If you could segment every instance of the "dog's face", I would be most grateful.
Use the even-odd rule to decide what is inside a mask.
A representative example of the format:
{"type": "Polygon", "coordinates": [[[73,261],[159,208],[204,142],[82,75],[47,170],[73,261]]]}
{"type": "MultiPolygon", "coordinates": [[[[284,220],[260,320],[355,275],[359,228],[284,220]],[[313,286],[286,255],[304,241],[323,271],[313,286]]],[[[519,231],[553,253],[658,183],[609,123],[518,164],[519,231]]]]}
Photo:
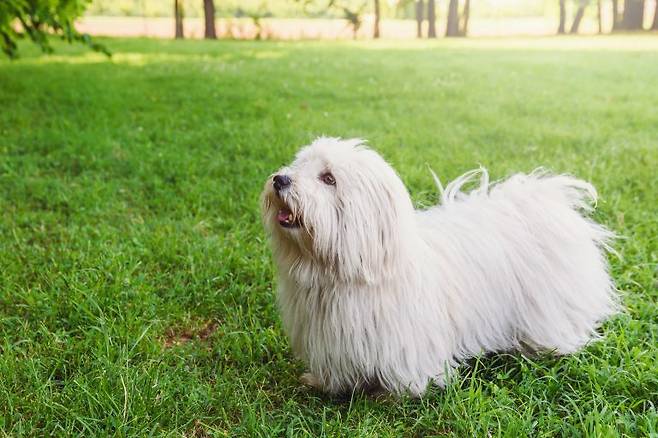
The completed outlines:
{"type": "Polygon", "coordinates": [[[266,182],[262,200],[264,222],[273,239],[275,253],[281,262],[289,265],[289,269],[310,263],[322,268],[324,273],[335,276],[336,280],[352,281],[357,280],[374,281],[381,271],[396,256],[404,227],[413,210],[406,188],[393,169],[375,152],[361,145],[361,141],[321,138],[299,151],[293,163],[274,174],[266,182]]]}

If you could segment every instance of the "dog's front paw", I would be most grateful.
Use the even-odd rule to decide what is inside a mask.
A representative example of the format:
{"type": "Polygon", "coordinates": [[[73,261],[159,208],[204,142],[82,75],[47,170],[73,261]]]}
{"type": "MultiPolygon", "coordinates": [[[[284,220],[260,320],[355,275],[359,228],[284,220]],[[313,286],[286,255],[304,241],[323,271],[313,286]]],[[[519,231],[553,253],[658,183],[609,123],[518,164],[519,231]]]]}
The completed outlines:
{"type": "Polygon", "coordinates": [[[313,388],[317,390],[322,390],[322,385],[319,379],[315,376],[309,372],[304,372],[300,377],[300,382],[304,385],[313,388]]]}

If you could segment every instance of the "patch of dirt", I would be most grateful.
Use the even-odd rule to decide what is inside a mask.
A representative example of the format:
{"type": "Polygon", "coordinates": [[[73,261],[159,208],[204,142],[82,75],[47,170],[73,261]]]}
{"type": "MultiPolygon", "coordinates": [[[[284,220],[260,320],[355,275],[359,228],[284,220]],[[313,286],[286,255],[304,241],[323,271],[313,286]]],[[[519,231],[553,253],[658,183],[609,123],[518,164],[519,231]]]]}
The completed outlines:
{"type": "Polygon", "coordinates": [[[194,340],[198,340],[205,343],[211,335],[219,328],[219,322],[214,319],[193,327],[171,327],[166,330],[163,342],[164,348],[170,348],[186,344],[194,340]]]}

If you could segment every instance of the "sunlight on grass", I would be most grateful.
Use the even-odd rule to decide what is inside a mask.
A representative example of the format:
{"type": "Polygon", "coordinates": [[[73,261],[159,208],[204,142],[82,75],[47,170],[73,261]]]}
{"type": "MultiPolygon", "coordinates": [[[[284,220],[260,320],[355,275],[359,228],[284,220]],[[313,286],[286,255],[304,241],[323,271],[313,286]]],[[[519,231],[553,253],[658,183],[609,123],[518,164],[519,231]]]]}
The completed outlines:
{"type": "Polygon", "coordinates": [[[251,54],[254,58],[259,59],[276,59],[281,58],[285,54],[281,51],[277,52],[273,51],[258,51],[251,54]]]}
{"type": "Polygon", "coordinates": [[[424,40],[389,40],[348,42],[342,43],[369,50],[395,49],[416,50],[424,50],[434,48],[484,49],[491,50],[514,49],[551,50],[580,51],[611,50],[618,51],[658,51],[658,38],[653,35],[606,35],[604,36],[576,36],[520,38],[516,37],[490,37],[454,39],[424,40]]]}
{"type": "Polygon", "coordinates": [[[17,62],[28,64],[28,63],[36,65],[51,64],[63,63],[76,64],[91,64],[104,63],[108,62],[109,58],[102,54],[88,51],[83,53],[78,53],[73,56],[69,55],[52,54],[44,56],[21,59],[17,62]]]}

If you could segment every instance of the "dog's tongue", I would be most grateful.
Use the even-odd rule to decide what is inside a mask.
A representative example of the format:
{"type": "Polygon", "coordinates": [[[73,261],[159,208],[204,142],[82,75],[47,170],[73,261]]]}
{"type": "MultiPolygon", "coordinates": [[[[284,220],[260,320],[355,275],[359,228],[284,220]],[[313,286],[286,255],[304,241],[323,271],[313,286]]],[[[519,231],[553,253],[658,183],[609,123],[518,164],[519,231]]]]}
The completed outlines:
{"type": "Polygon", "coordinates": [[[280,211],[279,209],[277,216],[277,220],[281,222],[287,221],[288,218],[290,214],[290,211],[285,209],[281,209],[280,211]]]}

